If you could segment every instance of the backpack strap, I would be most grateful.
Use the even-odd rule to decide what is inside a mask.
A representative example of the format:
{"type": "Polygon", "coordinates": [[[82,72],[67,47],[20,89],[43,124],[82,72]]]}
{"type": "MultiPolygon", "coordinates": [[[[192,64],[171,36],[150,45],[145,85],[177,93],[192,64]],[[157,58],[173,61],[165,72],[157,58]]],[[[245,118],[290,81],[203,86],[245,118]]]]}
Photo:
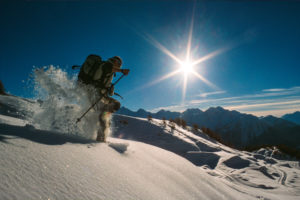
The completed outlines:
{"type": "Polygon", "coordinates": [[[101,70],[101,75],[99,76],[102,76],[103,72],[103,68],[105,64],[104,60],[103,62],[102,60],[101,62],[94,65],[93,66],[89,72],[90,73],[88,73],[91,78],[94,79],[94,77],[97,71],[100,70],[101,70]]]}
{"type": "MultiPolygon", "coordinates": [[[[100,79],[93,80],[93,83],[92,83],[95,87],[103,89],[106,89],[110,87],[109,82],[110,82],[112,78],[114,73],[112,71],[112,67],[113,67],[112,63],[108,62],[103,62],[100,67],[101,67],[100,69],[102,70],[100,79]]],[[[96,73],[97,69],[96,71],[93,73],[96,73]]]]}

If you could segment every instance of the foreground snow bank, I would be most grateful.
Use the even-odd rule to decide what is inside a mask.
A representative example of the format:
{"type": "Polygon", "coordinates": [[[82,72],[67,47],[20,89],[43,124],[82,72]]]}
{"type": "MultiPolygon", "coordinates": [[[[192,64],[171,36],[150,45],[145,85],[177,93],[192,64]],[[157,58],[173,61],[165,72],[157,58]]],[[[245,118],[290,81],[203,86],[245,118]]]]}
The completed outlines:
{"type": "MultiPolygon", "coordinates": [[[[92,142],[88,143],[84,140],[80,144],[80,137],[76,143],[70,142],[63,145],[52,143],[52,145],[36,141],[32,138],[28,137],[14,137],[9,133],[15,126],[6,127],[5,132],[1,131],[0,153],[1,157],[0,192],[0,199],[121,199],[234,199],[249,198],[249,196],[242,194],[231,189],[227,186],[216,181],[199,168],[177,155],[159,148],[141,143],[130,141],[126,141],[119,139],[111,139],[109,144],[97,143],[92,142]]],[[[21,131],[23,135],[32,135],[33,128],[24,127],[21,131]]],[[[70,141],[66,135],[65,140],[70,141]]],[[[34,134],[45,134],[39,132],[34,134]]],[[[2,128],[5,124],[0,124],[2,128]]]]}

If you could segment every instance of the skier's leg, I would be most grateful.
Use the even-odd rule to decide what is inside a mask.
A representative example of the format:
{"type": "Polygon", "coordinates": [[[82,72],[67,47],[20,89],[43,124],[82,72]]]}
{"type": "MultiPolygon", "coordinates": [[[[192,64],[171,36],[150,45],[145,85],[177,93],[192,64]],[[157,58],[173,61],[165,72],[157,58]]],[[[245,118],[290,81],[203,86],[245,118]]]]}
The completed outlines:
{"type": "Polygon", "coordinates": [[[100,126],[97,133],[97,137],[96,140],[100,142],[105,142],[106,140],[105,135],[106,123],[105,116],[105,112],[101,112],[99,116],[99,122],[100,126]]]}
{"type": "Polygon", "coordinates": [[[101,110],[99,117],[100,126],[98,132],[97,141],[104,142],[106,142],[106,139],[110,133],[111,115],[112,113],[117,111],[120,107],[120,102],[110,97],[106,97],[108,98],[103,99],[102,103],[104,103],[104,104],[101,110]]]}
{"type": "Polygon", "coordinates": [[[102,112],[99,116],[100,127],[99,128],[97,138],[96,140],[102,142],[106,142],[106,140],[110,133],[110,125],[111,113],[109,112],[104,112],[106,111],[102,112]]]}
{"type": "Polygon", "coordinates": [[[107,100],[108,102],[105,109],[107,111],[113,113],[120,109],[121,104],[120,103],[120,102],[110,97],[108,97],[107,100]]]}

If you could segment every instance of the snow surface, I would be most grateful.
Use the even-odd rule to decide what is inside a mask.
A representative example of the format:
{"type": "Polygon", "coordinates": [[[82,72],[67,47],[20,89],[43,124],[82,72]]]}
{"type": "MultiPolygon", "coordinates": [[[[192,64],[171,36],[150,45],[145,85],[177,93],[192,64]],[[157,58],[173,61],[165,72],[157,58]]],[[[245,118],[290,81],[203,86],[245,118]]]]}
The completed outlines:
{"type": "MultiPolygon", "coordinates": [[[[154,120],[150,122],[145,119],[118,115],[114,116],[113,134],[128,139],[110,138],[108,143],[97,143],[89,138],[64,133],[38,129],[32,124],[21,117],[17,118],[14,112],[15,117],[0,114],[0,140],[1,170],[0,199],[300,199],[300,171],[299,162],[293,161],[283,161],[270,157],[265,156],[267,150],[255,153],[242,152],[229,148],[209,139],[201,132],[195,133],[177,127],[172,131],[168,125],[164,126],[162,120],[154,120]]],[[[1,106],[8,97],[0,96],[1,106]]]]}
{"type": "Polygon", "coordinates": [[[61,81],[53,82],[42,72],[39,76],[39,83],[47,88],[48,96],[42,100],[28,100],[11,96],[0,96],[0,153],[1,157],[0,174],[0,200],[22,199],[279,199],[300,199],[300,165],[299,161],[276,159],[276,150],[262,149],[254,153],[242,152],[225,146],[209,138],[203,132],[186,130],[177,126],[154,119],[150,122],[146,119],[117,115],[113,115],[112,134],[107,143],[98,143],[94,141],[95,121],[96,113],[92,112],[87,115],[79,125],[75,125],[76,119],[89,104],[86,100],[78,99],[78,90],[62,72],[51,69],[46,71],[61,81]],[[67,95],[64,91],[71,91],[67,95]]]}

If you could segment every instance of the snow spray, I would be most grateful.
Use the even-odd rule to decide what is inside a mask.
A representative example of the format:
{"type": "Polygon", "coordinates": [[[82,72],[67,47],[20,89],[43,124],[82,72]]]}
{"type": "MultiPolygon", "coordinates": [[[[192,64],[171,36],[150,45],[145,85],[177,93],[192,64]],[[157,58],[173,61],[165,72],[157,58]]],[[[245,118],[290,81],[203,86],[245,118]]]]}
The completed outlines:
{"type": "MultiPolygon", "coordinates": [[[[95,139],[99,126],[98,120],[101,107],[101,102],[84,117],[80,123],[76,124],[76,120],[84,111],[88,109],[95,99],[97,99],[95,89],[90,87],[81,85],[77,83],[77,76],[68,76],[67,72],[57,67],[49,66],[33,70],[35,96],[39,100],[40,104],[39,109],[35,110],[32,119],[34,125],[41,129],[48,130],[70,134],[79,135],[91,139],[95,139]]],[[[109,117],[108,122],[109,123],[110,119],[109,117]]]]}

